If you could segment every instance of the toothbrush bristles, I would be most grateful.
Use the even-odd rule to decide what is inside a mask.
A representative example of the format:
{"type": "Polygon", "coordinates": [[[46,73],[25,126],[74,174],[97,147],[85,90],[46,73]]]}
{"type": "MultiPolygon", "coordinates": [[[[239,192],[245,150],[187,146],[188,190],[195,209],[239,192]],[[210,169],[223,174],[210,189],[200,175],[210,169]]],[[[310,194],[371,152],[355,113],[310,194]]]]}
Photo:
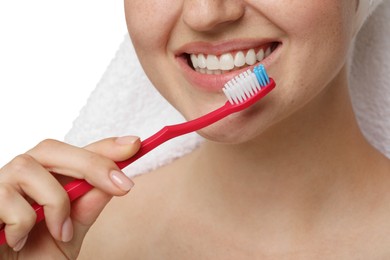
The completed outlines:
{"type": "Polygon", "coordinates": [[[261,64],[253,68],[253,73],[250,69],[240,74],[225,84],[222,90],[226,96],[228,100],[232,105],[237,104],[244,102],[248,99],[257,94],[261,89],[261,88],[266,86],[270,81],[265,69],[263,65],[261,64]]]}

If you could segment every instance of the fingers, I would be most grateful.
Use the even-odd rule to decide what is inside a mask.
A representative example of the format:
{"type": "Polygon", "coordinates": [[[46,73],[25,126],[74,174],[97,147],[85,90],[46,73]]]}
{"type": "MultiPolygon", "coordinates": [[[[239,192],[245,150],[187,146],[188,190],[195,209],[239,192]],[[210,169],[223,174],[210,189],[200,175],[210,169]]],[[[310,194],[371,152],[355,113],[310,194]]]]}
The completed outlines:
{"type": "Polygon", "coordinates": [[[78,215],[78,225],[83,224],[87,226],[93,222],[113,195],[125,195],[134,184],[118,168],[114,161],[123,161],[135,154],[140,146],[139,138],[128,136],[126,137],[105,139],[82,148],[75,147],[55,140],[45,140],[23,155],[17,157],[7,165],[0,169],[0,227],[4,222],[6,236],[8,244],[16,250],[20,250],[23,245],[30,230],[35,225],[36,213],[28,202],[30,198],[44,207],[47,227],[51,235],[57,240],[66,242],[72,239],[73,233],[73,223],[70,217],[70,201],[59,180],[64,176],[73,178],[84,179],[97,188],[76,202],[75,211],[72,215],[78,215]],[[93,202],[93,207],[86,207],[93,202]]]}
{"type": "Polygon", "coordinates": [[[7,210],[0,210],[0,216],[1,222],[6,223],[5,229],[8,245],[16,250],[19,248],[18,245],[19,241],[23,242],[24,239],[35,223],[36,216],[35,212],[24,198],[12,187],[8,185],[0,185],[0,204],[2,208],[7,210]]]}
{"type": "Polygon", "coordinates": [[[69,240],[70,233],[69,222],[70,204],[69,199],[65,191],[53,175],[40,165],[35,159],[28,155],[20,155],[2,169],[2,173],[6,170],[7,174],[0,174],[0,186],[4,192],[0,199],[2,207],[8,209],[0,217],[6,224],[7,241],[10,236],[20,238],[20,234],[27,234],[35,223],[36,214],[30,205],[23,196],[27,196],[43,206],[46,219],[46,224],[52,236],[58,240],[63,241],[69,240]],[[11,204],[8,202],[13,200],[16,200],[11,204]],[[2,206],[7,204],[9,206],[2,206]],[[15,214],[12,214],[13,210],[15,214]]]}
{"type": "Polygon", "coordinates": [[[139,137],[131,136],[122,136],[124,137],[113,138],[109,138],[90,144],[84,148],[88,150],[104,156],[115,161],[122,161],[129,158],[137,152],[140,146],[140,141],[139,137]]]}
{"type": "Polygon", "coordinates": [[[81,244],[84,238],[90,227],[96,220],[104,208],[111,199],[112,197],[97,189],[94,189],[89,192],[72,203],[72,217],[74,220],[74,235],[71,243],[79,243],[81,244]]]}
{"type": "MultiPolygon", "coordinates": [[[[138,138],[133,141],[128,141],[129,143],[123,144],[123,139],[118,142],[116,138],[108,138],[85,147],[85,149],[72,146],[53,140],[46,140],[42,142],[27,153],[33,157],[46,168],[53,172],[60,173],[63,175],[79,179],[84,179],[92,185],[100,189],[109,194],[118,196],[126,194],[133,186],[133,182],[122,173],[113,161],[131,157],[139,148],[140,144],[138,138]],[[62,151],[60,153],[53,151],[62,151]]],[[[132,138],[127,137],[128,140],[132,138]]]]}

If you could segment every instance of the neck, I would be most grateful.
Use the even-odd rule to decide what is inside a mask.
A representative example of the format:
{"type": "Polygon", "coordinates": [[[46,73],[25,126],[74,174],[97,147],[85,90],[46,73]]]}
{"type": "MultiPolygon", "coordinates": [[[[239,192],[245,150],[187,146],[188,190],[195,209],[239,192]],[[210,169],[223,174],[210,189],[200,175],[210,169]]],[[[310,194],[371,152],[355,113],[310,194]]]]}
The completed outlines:
{"type": "Polygon", "coordinates": [[[269,217],[273,211],[281,215],[281,211],[288,211],[293,209],[301,215],[313,211],[315,207],[326,204],[329,199],[344,195],[349,192],[361,182],[368,166],[367,161],[378,155],[362,135],[356,122],[349,98],[346,74],[344,70],[332,83],[309,104],[289,117],[248,143],[231,145],[207,142],[199,149],[195,156],[196,168],[192,180],[192,184],[200,184],[195,188],[205,191],[208,200],[219,197],[218,206],[224,203],[230,207],[236,207],[237,213],[250,209],[256,211],[255,216],[265,212],[269,217]],[[257,208],[253,205],[262,205],[257,208]]]}

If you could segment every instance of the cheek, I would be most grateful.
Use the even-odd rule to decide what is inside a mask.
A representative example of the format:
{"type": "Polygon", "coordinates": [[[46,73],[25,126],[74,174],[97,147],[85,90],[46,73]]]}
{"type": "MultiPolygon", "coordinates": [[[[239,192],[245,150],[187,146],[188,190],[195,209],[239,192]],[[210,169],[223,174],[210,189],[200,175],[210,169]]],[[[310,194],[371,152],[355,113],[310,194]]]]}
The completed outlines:
{"type": "Polygon", "coordinates": [[[125,0],[125,11],[128,30],[134,45],[139,54],[147,55],[150,51],[154,51],[165,47],[170,35],[171,29],[175,22],[178,12],[179,14],[180,6],[179,1],[144,0],[125,0]]]}
{"type": "Polygon", "coordinates": [[[302,107],[317,96],[322,90],[326,89],[339,73],[341,69],[345,64],[349,49],[353,36],[353,25],[355,5],[354,1],[344,0],[323,0],[319,1],[291,0],[288,8],[277,7],[270,2],[268,8],[269,15],[268,19],[285,33],[284,40],[284,51],[281,57],[269,73],[275,76],[279,88],[275,90],[278,95],[278,100],[277,117],[286,116],[302,107]]]}
{"type": "Polygon", "coordinates": [[[298,32],[306,28],[315,27],[322,23],[323,24],[332,24],[328,22],[334,21],[338,22],[342,19],[346,19],[355,13],[356,7],[356,0],[323,0],[319,1],[305,0],[264,0],[262,1],[250,1],[253,6],[259,10],[272,21],[280,25],[284,29],[288,29],[288,31],[294,31],[294,27],[297,33],[298,32]]]}
{"type": "Polygon", "coordinates": [[[178,19],[179,19],[182,7],[182,1],[170,0],[172,1],[150,0],[125,0],[125,10],[127,26],[131,39],[139,60],[145,72],[153,84],[157,89],[165,98],[169,99],[170,92],[169,90],[170,82],[173,82],[171,73],[166,73],[171,65],[169,59],[167,59],[167,47],[178,19]]]}
{"type": "Polygon", "coordinates": [[[270,22],[277,26],[280,30],[285,32],[289,40],[299,41],[303,44],[318,44],[318,47],[323,46],[327,46],[329,42],[341,42],[339,41],[350,39],[353,31],[353,24],[356,6],[356,0],[323,0],[319,1],[305,0],[265,0],[263,1],[251,1],[253,6],[257,5],[257,9],[261,12],[268,18],[270,22]]]}
{"type": "MultiPolygon", "coordinates": [[[[345,63],[348,52],[353,36],[353,25],[355,5],[354,0],[323,0],[319,1],[291,0],[289,8],[280,8],[276,16],[270,16],[270,20],[274,18],[274,23],[278,26],[286,33],[285,40],[286,53],[284,53],[284,70],[280,75],[304,75],[304,78],[326,84],[334,77],[345,63]]],[[[304,79],[296,76],[294,80],[302,81],[304,79]]],[[[270,8],[276,8],[270,2],[270,8]]],[[[277,13],[277,9],[269,10],[277,13]]]]}

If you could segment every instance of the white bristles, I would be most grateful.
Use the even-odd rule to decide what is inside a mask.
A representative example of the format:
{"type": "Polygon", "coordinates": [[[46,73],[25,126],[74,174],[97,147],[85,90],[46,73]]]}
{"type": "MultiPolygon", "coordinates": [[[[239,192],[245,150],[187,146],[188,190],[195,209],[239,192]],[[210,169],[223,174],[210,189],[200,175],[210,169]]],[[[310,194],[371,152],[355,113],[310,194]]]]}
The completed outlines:
{"type": "MultiPolygon", "coordinates": [[[[249,98],[255,95],[259,92],[264,85],[264,83],[259,82],[258,78],[255,73],[250,70],[247,70],[234,78],[225,84],[223,90],[228,100],[232,104],[239,104],[245,101],[249,98]]],[[[264,72],[260,72],[265,74],[265,69],[264,72]]]]}

